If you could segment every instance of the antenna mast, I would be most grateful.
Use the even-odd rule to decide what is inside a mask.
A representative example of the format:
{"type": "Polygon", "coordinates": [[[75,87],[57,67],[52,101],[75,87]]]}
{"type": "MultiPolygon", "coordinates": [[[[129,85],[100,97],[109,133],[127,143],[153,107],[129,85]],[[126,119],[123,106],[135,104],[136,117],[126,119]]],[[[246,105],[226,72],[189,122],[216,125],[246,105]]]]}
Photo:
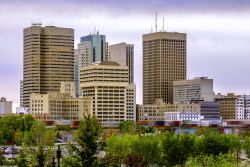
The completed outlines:
{"type": "Polygon", "coordinates": [[[156,12],[155,25],[156,33],[157,31],[157,12],[156,12]]]}
{"type": "Polygon", "coordinates": [[[164,16],[163,19],[163,33],[165,31],[164,28],[164,16]]]}

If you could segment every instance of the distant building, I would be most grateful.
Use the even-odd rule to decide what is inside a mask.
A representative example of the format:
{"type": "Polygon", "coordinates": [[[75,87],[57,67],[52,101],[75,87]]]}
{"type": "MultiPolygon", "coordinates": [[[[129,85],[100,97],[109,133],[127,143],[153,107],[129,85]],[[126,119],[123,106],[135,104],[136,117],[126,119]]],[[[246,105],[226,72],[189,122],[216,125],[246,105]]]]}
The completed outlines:
{"type": "Polygon", "coordinates": [[[210,102],[202,101],[204,102],[199,102],[200,106],[200,114],[203,118],[205,120],[220,120],[221,118],[220,112],[219,109],[220,104],[217,102],[210,102]]]}
{"type": "Polygon", "coordinates": [[[223,119],[227,119],[227,120],[231,119],[244,120],[249,120],[250,118],[250,95],[234,95],[233,93],[229,93],[225,96],[220,94],[218,95],[216,95],[215,100],[219,102],[220,104],[220,112],[223,119]]]}
{"type": "MultiPolygon", "coordinates": [[[[238,96],[237,96],[232,93],[228,93],[227,96],[219,95],[218,94],[215,98],[215,101],[219,102],[220,106],[219,108],[220,114],[222,117],[222,119],[236,119],[237,104],[237,100],[238,96]]],[[[241,117],[243,116],[242,114],[241,117]]]]}
{"type": "Polygon", "coordinates": [[[82,92],[82,96],[93,97],[93,113],[102,124],[104,126],[117,126],[119,122],[130,120],[136,120],[135,86],[135,85],[128,83],[128,67],[122,66],[115,62],[103,61],[105,62],[96,63],[89,66],[83,67],[80,70],[80,87],[82,92]]]}
{"type": "Polygon", "coordinates": [[[114,61],[121,65],[122,66],[128,66],[129,70],[129,83],[134,83],[134,45],[132,44],[127,44],[124,42],[116,44],[114,44],[109,46],[109,55],[110,61],[114,61]]]}
{"type": "Polygon", "coordinates": [[[79,119],[83,119],[84,115],[92,115],[92,105],[93,107],[92,99],[91,97],[75,98],[72,97],[66,94],[58,92],[50,92],[46,94],[40,94],[32,93],[30,97],[30,114],[32,114],[35,118],[39,120],[50,121],[65,120],[78,121],[79,119]]]}
{"type": "Polygon", "coordinates": [[[23,34],[23,94],[23,103],[22,107],[29,107],[30,97],[31,93],[45,94],[52,91],[59,91],[60,87],[61,81],[74,81],[74,30],[70,28],[61,28],[53,26],[48,26],[42,27],[41,24],[33,24],[32,26],[24,29],[23,34]]]}
{"type": "Polygon", "coordinates": [[[166,122],[173,121],[197,121],[197,122],[201,121],[202,117],[201,117],[200,113],[194,112],[165,112],[165,120],[166,122]]]}
{"type": "Polygon", "coordinates": [[[29,114],[29,109],[28,108],[20,107],[16,107],[16,114],[29,114]]]}
{"type": "Polygon", "coordinates": [[[162,99],[166,103],[173,103],[173,81],[184,80],[186,79],[186,33],[166,32],[154,32],[156,33],[144,34],[143,37],[143,104],[153,104],[155,101],[155,99],[162,99]]]}
{"type": "Polygon", "coordinates": [[[174,115],[182,113],[196,113],[200,114],[200,105],[195,103],[191,103],[173,104],[168,104],[164,103],[162,99],[156,99],[155,103],[150,105],[140,105],[138,106],[139,118],[138,120],[141,121],[163,121],[166,119],[166,115],[170,115],[171,117],[171,114],[174,115]]]}
{"type": "Polygon", "coordinates": [[[7,101],[6,98],[2,97],[1,96],[0,103],[0,114],[12,114],[12,101],[7,101]]]}
{"type": "Polygon", "coordinates": [[[213,84],[213,79],[209,79],[206,77],[197,77],[191,80],[186,80],[174,81],[173,84],[173,97],[174,103],[184,102],[199,101],[214,101],[213,84]]]}

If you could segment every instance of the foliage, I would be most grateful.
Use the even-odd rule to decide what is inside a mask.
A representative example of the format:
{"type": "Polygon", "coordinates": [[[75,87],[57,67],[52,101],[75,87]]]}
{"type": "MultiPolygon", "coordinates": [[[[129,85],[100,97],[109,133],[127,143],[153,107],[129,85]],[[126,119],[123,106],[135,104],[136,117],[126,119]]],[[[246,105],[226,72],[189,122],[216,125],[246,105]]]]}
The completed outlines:
{"type": "Polygon", "coordinates": [[[99,135],[100,133],[101,127],[98,122],[96,118],[97,117],[88,116],[84,116],[84,120],[80,121],[79,126],[78,133],[74,144],[70,145],[73,151],[73,156],[70,157],[63,161],[65,167],[67,163],[70,162],[79,167],[83,167],[87,166],[89,167],[93,166],[97,166],[98,161],[97,160],[97,150],[99,145],[98,140],[99,135]]]}
{"type": "Polygon", "coordinates": [[[212,131],[207,131],[204,135],[196,138],[195,147],[195,154],[197,155],[204,154],[209,155],[213,155],[217,156],[220,154],[226,154],[230,152],[231,151],[235,151],[238,147],[240,144],[240,140],[237,136],[233,135],[225,134],[219,134],[218,132],[212,131]]]}
{"type": "Polygon", "coordinates": [[[130,155],[132,151],[131,147],[133,143],[133,142],[138,141],[139,137],[138,135],[126,134],[125,135],[117,136],[113,136],[109,138],[106,139],[106,145],[105,150],[107,155],[106,160],[107,161],[106,163],[112,166],[116,165],[115,164],[119,166],[122,164],[124,164],[126,159],[127,159],[128,155],[130,155]]]}
{"type": "Polygon", "coordinates": [[[200,155],[196,157],[190,157],[188,160],[188,161],[185,166],[188,167],[202,167],[200,166],[209,167],[233,167],[237,166],[237,164],[236,157],[231,154],[221,154],[217,156],[209,155],[210,156],[204,155],[200,155]]]}
{"type": "Polygon", "coordinates": [[[124,121],[120,123],[118,127],[121,133],[128,133],[135,134],[136,133],[136,129],[137,129],[136,125],[134,121],[124,121]]]}
{"type": "Polygon", "coordinates": [[[20,150],[18,155],[17,166],[20,167],[27,167],[29,163],[28,161],[27,150],[25,145],[23,145],[21,150],[20,150]]]}
{"type": "Polygon", "coordinates": [[[244,138],[244,142],[243,142],[242,146],[244,149],[248,157],[250,157],[250,136],[244,138]]]}
{"type": "Polygon", "coordinates": [[[146,137],[142,137],[137,140],[133,141],[131,148],[132,148],[132,156],[129,157],[126,162],[128,166],[129,166],[131,159],[135,162],[140,166],[146,166],[155,165],[160,163],[161,155],[162,150],[160,138],[157,136],[144,136],[146,137]],[[137,159],[137,161],[136,162],[134,158],[131,157],[136,157],[137,159]]]}
{"type": "Polygon", "coordinates": [[[187,161],[188,157],[190,156],[194,149],[195,139],[193,135],[186,134],[182,135],[168,134],[163,141],[162,145],[163,147],[163,160],[165,160],[165,162],[162,162],[167,166],[174,166],[178,164],[182,165],[183,164],[187,161]]]}

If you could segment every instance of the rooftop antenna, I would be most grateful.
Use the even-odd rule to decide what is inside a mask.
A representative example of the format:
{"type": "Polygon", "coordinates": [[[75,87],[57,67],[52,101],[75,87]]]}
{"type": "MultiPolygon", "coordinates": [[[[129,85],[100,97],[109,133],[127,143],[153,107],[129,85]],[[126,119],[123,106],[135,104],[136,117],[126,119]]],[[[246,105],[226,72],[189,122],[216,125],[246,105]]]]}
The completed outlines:
{"type": "Polygon", "coordinates": [[[156,12],[155,25],[156,33],[157,31],[157,12],[156,12]]]}
{"type": "Polygon", "coordinates": [[[162,31],[164,32],[165,31],[164,28],[164,16],[162,22],[163,22],[162,25],[162,31]]]}

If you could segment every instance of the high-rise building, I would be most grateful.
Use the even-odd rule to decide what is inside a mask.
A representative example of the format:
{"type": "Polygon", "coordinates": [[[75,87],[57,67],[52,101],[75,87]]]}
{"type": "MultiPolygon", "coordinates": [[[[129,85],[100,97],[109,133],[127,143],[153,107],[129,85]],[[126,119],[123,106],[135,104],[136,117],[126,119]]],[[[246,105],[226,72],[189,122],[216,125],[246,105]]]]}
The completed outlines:
{"type": "Polygon", "coordinates": [[[84,67],[80,68],[80,86],[82,93],[82,97],[88,96],[86,97],[93,96],[93,113],[102,124],[104,126],[117,126],[119,122],[129,120],[135,120],[136,113],[135,92],[135,84],[128,84],[128,67],[124,66],[120,66],[117,62],[111,62],[106,61],[97,63],[84,67]]]}
{"type": "Polygon", "coordinates": [[[197,77],[191,80],[186,80],[174,81],[173,84],[173,102],[176,103],[182,102],[201,101],[212,101],[214,100],[213,85],[213,79],[209,79],[206,77],[197,77]]]}
{"type": "Polygon", "coordinates": [[[87,42],[89,45],[89,52],[91,57],[90,58],[91,63],[103,61],[107,61],[108,54],[107,53],[107,46],[106,39],[105,35],[100,35],[98,31],[97,34],[93,34],[86,36],[80,38],[80,42],[83,43],[87,42]]]}
{"type": "Polygon", "coordinates": [[[125,42],[121,42],[123,43],[120,43],[112,45],[109,46],[109,55],[110,61],[114,61],[121,65],[122,66],[128,66],[129,70],[129,83],[133,83],[134,81],[134,45],[132,44],[126,44],[125,42]]]}
{"type": "Polygon", "coordinates": [[[166,32],[154,32],[156,33],[144,34],[143,37],[143,104],[153,104],[155,100],[160,98],[164,100],[165,103],[173,103],[173,81],[183,80],[186,79],[186,33],[166,32]]]}
{"type": "Polygon", "coordinates": [[[12,101],[7,101],[6,98],[2,97],[1,96],[0,103],[0,114],[11,114],[12,112],[12,101]]]}
{"type": "Polygon", "coordinates": [[[23,107],[23,81],[21,79],[20,84],[20,107],[23,107]]]}
{"type": "Polygon", "coordinates": [[[39,93],[43,94],[47,93],[51,91],[59,91],[60,87],[61,81],[74,81],[74,30],[70,28],[61,28],[52,26],[48,26],[42,27],[41,24],[33,24],[32,26],[24,29],[23,34],[23,40],[24,46],[23,51],[23,107],[29,107],[29,101],[31,93],[39,93]]]}
{"type": "Polygon", "coordinates": [[[77,46],[77,48],[74,53],[75,55],[75,65],[74,74],[76,89],[76,94],[77,96],[81,96],[80,86],[80,81],[79,77],[80,73],[80,68],[87,66],[93,63],[104,61],[108,61],[109,60],[108,53],[108,42],[107,44],[105,35],[99,35],[99,33],[95,34],[92,34],[87,36],[81,37],[80,42],[77,46]]]}

